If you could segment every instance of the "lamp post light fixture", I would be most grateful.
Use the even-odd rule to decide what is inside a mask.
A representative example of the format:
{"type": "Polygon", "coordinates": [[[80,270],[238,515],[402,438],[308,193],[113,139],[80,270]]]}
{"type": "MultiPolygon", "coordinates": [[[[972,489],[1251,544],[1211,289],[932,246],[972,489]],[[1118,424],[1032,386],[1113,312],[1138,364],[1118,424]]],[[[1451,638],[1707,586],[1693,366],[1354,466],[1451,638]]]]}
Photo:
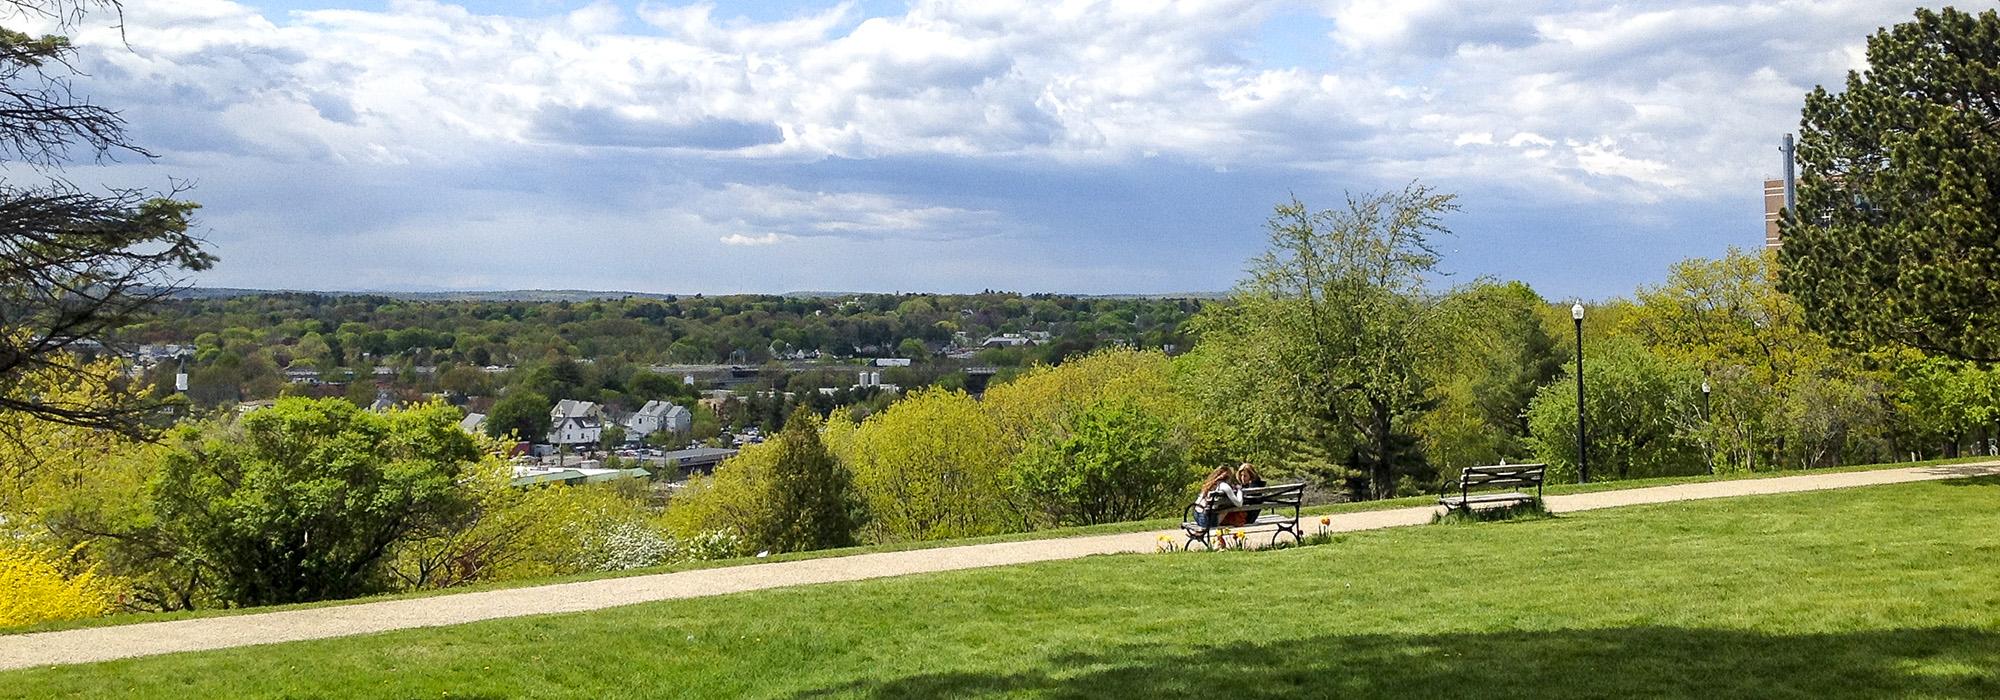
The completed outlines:
{"type": "Polygon", "coordinates": [[[1587,439],[1586,435],[1584,381],[1584,359],[1582,326],[1585,309],[1581,303],[1573,304],[1571,311],[1575,327],[1577,361],[1576,365],[1577,405],[1578,475],[1579,483],[1588,483],[1587,439]]]}
{"type": "Polygon", "coordinates": [[[1711,414],[1710,407],[1710,402],[1711,386],[1708,380],[1705,378],[1700,387],[1704,397],[1703,408],[1703,417],[1704,421],[1708,420],[1711,414]]]}

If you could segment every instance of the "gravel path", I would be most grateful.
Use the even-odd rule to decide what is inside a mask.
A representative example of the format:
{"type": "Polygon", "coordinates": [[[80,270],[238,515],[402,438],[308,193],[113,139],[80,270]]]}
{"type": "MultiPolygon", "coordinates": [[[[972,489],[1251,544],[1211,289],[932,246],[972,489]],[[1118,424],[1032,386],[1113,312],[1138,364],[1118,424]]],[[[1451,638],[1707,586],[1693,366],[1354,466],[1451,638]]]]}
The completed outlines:
{"type": "MultiPolygon", "coordinates": [[[[661,600],[709,596],[770,588],[1075,558],[1096,554],[1156,551],[1162,535],[1177,537],[1177,533],[1144,532],[977,545],[760,564],[277,612],[0,636],[0,670],[92,662],[141,656],[363,634],[409,628],[448,625],[508,617],[591,610],[661,600]]],[[[2000,474],[2000,462],[1980,464],[1907,468],[1678,485],[1548,497],[1548,507],[1557,513],[1642,504],[1855,487],[2000,474]]],[[[1330,516],[1329,531],[1344,532],[1429,523],[1435,508],[1419,507],[1330,516]]],[[[1315,517],[1302,524],[1309,533],[1320,529],[1315,517]]]]}

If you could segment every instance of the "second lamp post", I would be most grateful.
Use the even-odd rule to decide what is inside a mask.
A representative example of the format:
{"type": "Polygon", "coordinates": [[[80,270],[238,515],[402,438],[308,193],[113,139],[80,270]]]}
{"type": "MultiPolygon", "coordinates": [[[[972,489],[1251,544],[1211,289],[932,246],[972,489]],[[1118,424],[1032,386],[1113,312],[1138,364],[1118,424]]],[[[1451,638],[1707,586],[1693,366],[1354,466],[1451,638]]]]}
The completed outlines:
{"type": "Polygon", "coordinates": [[[1577,398],[1577,428],[1579,483],[1588,483],[1587,441],[1585,430],[1585,412],[1582,326],[1585,308],[1578,303],[1573,305],[1571,310],[1575,328],[1577,361],[1576,368],[1577,398]]]}

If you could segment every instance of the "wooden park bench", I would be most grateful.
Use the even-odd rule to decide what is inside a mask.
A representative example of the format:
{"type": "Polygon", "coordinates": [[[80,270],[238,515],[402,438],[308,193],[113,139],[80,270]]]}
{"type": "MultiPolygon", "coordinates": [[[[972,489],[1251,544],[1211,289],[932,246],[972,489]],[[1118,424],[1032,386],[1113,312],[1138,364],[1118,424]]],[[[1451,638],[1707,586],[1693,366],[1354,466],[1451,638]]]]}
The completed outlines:
{"type": "Polygon", "coordinates": [[[1448,483],[1439,498],[1439,503],[1449,511],[1461,508],[1471,508],[1484,504],[1532,502],[1541,501],[1546,464],[1497,465],[1466,467],[1456,482],[1448,483]],[[1476,489],[1514,489],[1503,493],[1471,493],[1476,489]],[[1535,490],[1532,496],[1524,492],[1530,487],[1535,490]]]}
{"type": "Polygon", "coordinates": [[[1216,524],[1204,528],[1195,521],[1192,503],[1185,510],[1181,527],[1187,538],[1182,548],[1191,550],[1194,544],[1199,543],[1209,549],[1214,549],[1223,531],[1233,534],[1250,530],[1271,532],[1271,544],[1276,544],[1282,536],[1291,535],[1296,543],[1302,539],[1299,522],[1305,483],[1243,488],[1244,505],[1210,510],[1216,524]],[[1222,524],[1229,514],[1238,512],[1251,513],[1250,519],[1240,524],[1222,524]]]}

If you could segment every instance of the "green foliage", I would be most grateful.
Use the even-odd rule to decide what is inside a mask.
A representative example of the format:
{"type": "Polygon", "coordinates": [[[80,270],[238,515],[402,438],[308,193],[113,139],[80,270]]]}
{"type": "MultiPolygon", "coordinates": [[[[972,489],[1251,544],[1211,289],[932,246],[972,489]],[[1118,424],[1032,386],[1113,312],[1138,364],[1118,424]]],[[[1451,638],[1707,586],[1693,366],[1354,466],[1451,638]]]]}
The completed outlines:
{"type": "MultiPolygon", "coordinates": [[[[853,379],[853,365],[832,364],[832,358],[904,356],[922,360],[915,367],[886,369],[884,378],[909,388],[952,380],[966,361],[936,357],[935,351],[961,341],[973,347],[992,334],[1033,330],[1051,333],[1053,341],[972,361],[1007,366],[1061,363],[1070,356],[1112,343],[1151,348],[1192,345],[1179,326],[1200,304],[1192,299],[1121,299],[994,293],[963,295],[854,295],[838,297],[716,296],[532,301],[325,295],[284,293],[166,301],[168,315],[122,327],[117,339],[129,343],[197,343],[190,394],[203,405],[271,397],[280,382],[266,380],[298,356],[353,361],[365,376],[374,365],[397,368],[396,389],[484,396],[525,389],[549,396],[636,407],[648,399],[696,398],[679,376],[653,373],[648,366],[668,363],[763,365],[792,353],[820,353],[828,371],[845,377],[839,388],[853,379]],[[515,366],[502,374],[487,374],[479,369],[494,364],[515,366]],[[435,375],[404,371],[435,365],[435,375]]],[[[807,394],[791,384],[812,372],[765,375],[763,388],[807,394]]],[[[792,407],[781,406],[766,428],[775,429],[792,407]]]]}
{"type": "Polygon", "coordinates": [[[551,428],[550,412],[555,404],[546,395],[526,390],[517,390],[507,394],[495,402],[486,419],[484,429],[491,437],[533,441],[544,440],[551,428]]]}
{"type": "Polygon", "coordinates": [[[1126,349],[1106,349],[1075,357],[1059,365],[1036,365],[1025,373],[989,386],[981,403],[993,416],[1010,440],[1010,449],[1017,450],[1040,433],[1070,424],[1076,414],[1106,402],[1128,402],[1169,425],[1184,444],[1215,437],[1190,415],[1192,407],[1176,384],[1172,362],[1163,352],[1126,349]]]}
{"type": "MultiPolygon", "coordinates": [[[[0,28],[0,93],[7,106],[0,114],[0,164],[7,174],[0,189],[0,333],[0,411],[30,415],[48,421],[151,437],[157,426],[146,422],[162,407],[143,391],[99,395],[95,404],[58,400],[25,386],[53,374],[88,374],[92,353],[77,352],[83,341],[110,341],[116,329],[134,322],[174,289],[185,284],[186,273],[207,270],[217,260],[189,230],[197,204],[176,199],[181,190],[156,193],[137,188],[112,189],[101,194],[85,190],[63,172],[77,153],[95,154],[100,165],[119,153],[152,155],[130,140],[119,112],[92,102],[73,80],[83,75],[77,67],[99,59],[83,59],[67,37],[55,34],[31,35],[12,28],[0,28]]],[[[88,15],[120,15],[117,3],[67,0],[7,0],[3,20],[57,32],[72,29],[88,15]]]]}
{"type": "Polygon", "coordinates": [[[625,443],[627,436],[627,431],[621,426],[608,423],[601,428],[598,444],[599,448],[605,450],[616,449],[625,443]]]}
{"type": "Polygon", "coordinates": [[[761,550],[753,548],[768,541],[774,520],[778,517],[772,497],[772,477],[778,452],[775,445],[768,443],[750,445],[718,466],[712,476],[692,476],[674,496],[663,516],[667,530],[678,539],[697,539],[713,533],[720,533],[738,545],[731,554],[748,554],[761,550]]]}
{"type": "Polygon", "coordinates": [[[1918,441],[1945,445],[1948,456],[1955,456],[1961,439],[1977,430],[2000,422],[2000,377],[1993,371],[1963,362],[1939,358],[1925,358],[1906,363],[1899,368],[1900,390],[1893,397],[1894,409],[1903,418],[1902,425],[1918,441]]]}
{"type": "Polygon", "coordinates": [[[1476,282],[1447,296],[1443,303],[1456,318],[1477,320],[1450,325],[1451,340],[1433,363],[1423,368],[1431,377],[1433,407],[1411,423],[1428,461],[1448,471],[1467,466],[1493,464],[1503,459],[1518,460],[1528,454],[1526,408],[1536,392],[1558,374],[1568,343],[1559,343],[1541,318],[1550,305],[1524,283],[1476,282]]]}
{"type": "Polygon", "coordinates": [[[472,504],[456,483],[481,456],[478,443],[457,428],[457,411],[438,403],[383,414],[365,413],[344,400],[286,399],[232,423],[180,430],[151,490],[160,538],[179,544],[177,554],[188,566],[213,580],[218,597],[233,605],[262,605],[349,597],[387,586],[386,558],[394,545],[408,534],[452,524],[472,504]]]}
{"type": "Polygon", "coordinates": [[[1894,343],[1954,358],[2000,361],[2000,248],[1994,241],[2000,227],[2000,121],[2000,13],[1990,9],[1976,14],[1948,8],[1938,11],[1919,9],[1912,21],[1886,28],[1867,39],[1868,70],[1848,73],[1844,91],[1834,94],[1819,86],[1806,97],[1797,156],[1802,169],[1796,216],[1783,219],[1783,287],[1805,307],[1807,322],[1845,344],[1862,349],[1894,343]]]}
{"type": "MultiPolygon", "coordinates": [[[[1593,480],[1635,478],[1703,473],[1709,470],[1702,453],[1682,435],[1680,428],[1687,416],[1699,410],[1699,374],[1690,367],[1657,357],[1630,339],[1611,339],[1588,346],[1584,374],[1590,472],[1593,480]]],[[[1548,463],[1548,479],[1553,482],[1574,482],[1578,476],[1575,364],[1570,363],[1556,381],[1544,386],[1531,402],[1527,413],[1532,435],[1528,441],[1538,460],[1548,463]]]]}
{"type": "Polygon", "coordinates": [[[866,516],[851,474],[832,455],[821,440],[821,420],[803,406],[786,422],[786,427],[771,440],[765,449],[774,451],[769,479],[773,511],[778,517],[768,524],[769,532],[759,548],[775,552],[802,551],[857,545],[856,533],[866,516]]]}
{"type": "Polygon", "coordinates": [[[1129,400],[1099,403],[1073,415],[1061,429],[1039,435],[1015,459],[1012,472],[1014,490],[1052,522],[1066,526],[1128,521],[1169,514],[1181,505],[1197,475],[1195,467],[1187,461],[1185,446],[1169,424],[1129,400]]]}
{"type": "Polygon", "coordinates": [[[765,443],[748,446],[718,467],[712,477],[691,479],[676,497],[666,513],[668,528],[678,539],[695,540],[720,531],[743,553],[804,551],[854,545],[866,512],[848,469],[837,461],[821,440],[821,420],[803,408],[790,419],[785,428],[765,443]]]}
{"type": "Polygon", "coordinates": [[[1693,259],[1675,263],[1665,284],[1639,289],[1639,303],[1627,311],[1614,330],[1639,341],[1663,358],[1700,369],[1712,392],[1701,413],[1682,413],[1682,432],[1705,449],[1718,469],[1755,469],[1767,466],[1830,466],[1851,460],[1870,461],[1884,457],[1881,440],[1887,429],[1881,385],[1889,378],[1869,368],[1869,358],[1831,347],[1825,337],[1806,329],[1799,305],[1775,287],[1776,261],[1771,254],[1754,255],[1732,249],[1722,260],[1693,259]]]}
{"type": "Polygon", "coordinates": [[[1017,508],[1006,499],[1005,469],[1011,458],[999,423],[967,394],[936,389],[920,390],[857,425],[836,420],[828,426],[828,442],[840,459],[851,468],[871,518],[866,529],[874,541],[914,541],[985,535],[1026,528],[1017,508]]]}

